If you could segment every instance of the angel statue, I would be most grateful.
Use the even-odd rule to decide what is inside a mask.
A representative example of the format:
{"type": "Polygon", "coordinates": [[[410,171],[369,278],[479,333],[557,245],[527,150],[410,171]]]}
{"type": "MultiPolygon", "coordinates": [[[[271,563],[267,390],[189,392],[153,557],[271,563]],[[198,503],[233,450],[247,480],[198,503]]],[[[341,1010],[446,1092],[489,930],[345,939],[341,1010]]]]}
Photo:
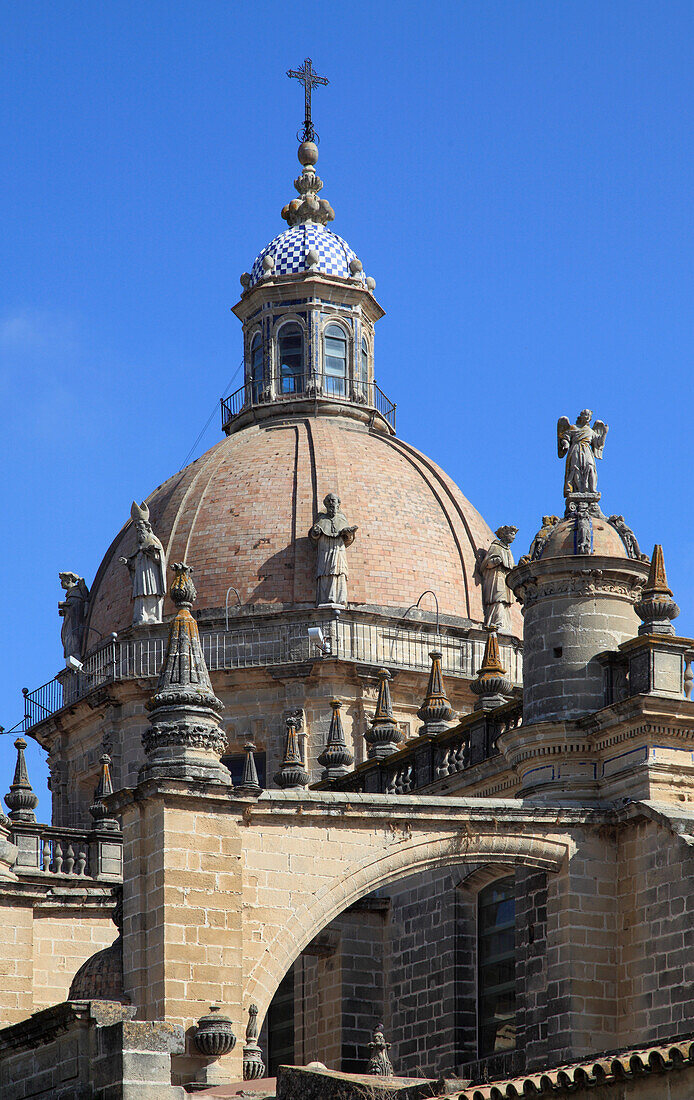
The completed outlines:
{"type": "Polygon", "coordinates": [[[559,418],[557,425],[558,456],[562,458],[566,456],[564,492],[565,498],[573,493],[597,493],[597,474],[595,458],[602,459],[605,440],[609,426],[597,419],[591,428],[592,410],[584,409],[578,414],[575,425],[570,424],[569,419],[564,416],[559,418]]]}
{"type": "Polygon", "coordinates": [[[131,508],[131,516],[135,525],[137,541],[137,550],[128,558],[122,557],[118,560],[127,567],[132,577],[132,595],[134,604],[133,625],[156,623],[161,623],[163,619],[163,606],[166,589],[166,555],[162,544],[153,532],[150,520],[149,508],[145,502],[139,505],[134,501],[131,508]]]}

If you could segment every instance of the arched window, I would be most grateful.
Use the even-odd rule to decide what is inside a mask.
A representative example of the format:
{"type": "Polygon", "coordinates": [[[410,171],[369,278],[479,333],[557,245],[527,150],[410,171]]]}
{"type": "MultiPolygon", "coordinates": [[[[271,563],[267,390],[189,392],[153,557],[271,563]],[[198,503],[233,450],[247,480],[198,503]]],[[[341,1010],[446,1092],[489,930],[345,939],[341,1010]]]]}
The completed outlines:
{"type": "Polygon", "coordinates": [[[304,360],[303,333],[301,327],[295,323],[288,323],[281,328],[279,335],[280,391],[285,394],[300,393],[304,391],[304,360]]]}
{"type": "Polygon", "coordinates": [[[516,1027],[515,1010],[515,909],[514,876],[495,881],[481,890],[478,896],[478,1058],[515,1048],[516,1027]]]}
{"type": "Polygon", "coordinates": [[[365,337],[362,337],[361,348],[361,379],[365,384],[368,380],[368,345],[365,337]]]}
{"type": "Polygon", "coordinates": [[[262,339],[260,333],[256,333],[253,337],[251,345],[250,361],[250,379],[251,383],[252,399],[254,403],[260,401],[263,388],[264,377],[263,348],[262,339]]]}
{"type": "Polygon", "coordinates": [[[347,339],[344,331],[338,324],[331,324],[325,329],[324,344],[324,392],[330,395],[339,396],[344,396],[346,392],[347,364],[347,339]]]}

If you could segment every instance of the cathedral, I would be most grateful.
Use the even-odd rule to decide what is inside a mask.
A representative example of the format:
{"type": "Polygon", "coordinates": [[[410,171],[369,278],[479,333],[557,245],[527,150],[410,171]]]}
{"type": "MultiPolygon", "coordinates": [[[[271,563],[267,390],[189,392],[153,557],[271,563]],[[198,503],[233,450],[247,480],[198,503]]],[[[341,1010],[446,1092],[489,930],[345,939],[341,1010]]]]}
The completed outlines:
{"type": "Polygon", "coordinates": [[[309,60],[289,74],[304,85],[306,109],[293,197],[281,211],[286,226],[249,262],[234,311],[242,330],[244,374],[242,387],[222,400],[220,442],[133,506],[92,578],[60,572],[63,668],[26,697],[13,776],[4,776],[6,815],[0,813],[0,1097],[4,1100],[172,1100],[190,1095],[329,1100],[555,1096],[691,1100],[694,1089],[694,640],[678,636],[663,547],[641,547],[616,501],[601,498],[598,466],[630,441],[587,408],[556,419],[555,496],[537,501],[538,532],[519,550],[511,524],[493,531],[444,470],[396,433],[396,404],[376,383],[377,284],[350,245],[329,227],[335,216],[318,173],[310,91],[321,82],[309,60]],[[24,753],[29,737],[47,752],[52,808],[51,823],[41,823],[24,753]]]}

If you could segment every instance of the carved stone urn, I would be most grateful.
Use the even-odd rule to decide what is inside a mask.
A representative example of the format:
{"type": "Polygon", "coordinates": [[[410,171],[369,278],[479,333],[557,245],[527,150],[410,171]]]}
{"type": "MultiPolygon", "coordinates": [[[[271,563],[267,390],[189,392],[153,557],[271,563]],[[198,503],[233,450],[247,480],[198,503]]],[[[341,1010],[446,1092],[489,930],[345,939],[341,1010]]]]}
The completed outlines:
{"type": "Polygon", "coordinates": [[[198,1051],[206,1057],[215,1058],[221,1057],[231,1052],[236,1044],[236,1038],[233,1032],[230,1018],[221,1014],[220,1006],[212,1004],[209,1013],[199,1019],[193,1038],[198,1051]]]}

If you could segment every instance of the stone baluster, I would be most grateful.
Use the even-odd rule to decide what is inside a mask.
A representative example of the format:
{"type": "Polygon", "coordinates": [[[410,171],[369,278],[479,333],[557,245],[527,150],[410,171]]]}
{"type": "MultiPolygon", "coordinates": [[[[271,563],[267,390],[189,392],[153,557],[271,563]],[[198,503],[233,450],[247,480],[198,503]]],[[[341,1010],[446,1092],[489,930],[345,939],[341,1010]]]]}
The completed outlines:
{"type": "Polygon", "coordinates": [[[692,700],[692,693],[694,685],[694,651],[685,655],[685,665],[683,681],[685,699],[692,700]]]}
{"type": "Polygon", "coordinates": [[[80,843],[78,850],[75,873],[79,876],[84,876],[86,872],[87,857],[85,848],[80,843]]]}
{"type": "Polygon", "coordinates": [[[42,870],[48,873],[51,869],[51,847],[49,839],[46,838],[43,843],[42,858],[42,870]]]}
{"type": "Polygon", "coordinates": [[[62,874],[63,864],[63,847],[62,843],[59,839],[55,839],[53,846],[53,860],[51,870],[56,874],[62,874]]]}
{"type": "Polygon", "coordinates": [[[64,872],[69,875],[73,875],[74,866],[75,864],[74,851],[72,843],[68,843],[66,849],[65,855],[64,872]]]}
{"type": "Polygon", "coordinates": [[[450,773],[450,757],[451,751],[450,747],[439,749],[437,757],[437,762],[435,772],[437,778],[446,778],[450,773]]]}

